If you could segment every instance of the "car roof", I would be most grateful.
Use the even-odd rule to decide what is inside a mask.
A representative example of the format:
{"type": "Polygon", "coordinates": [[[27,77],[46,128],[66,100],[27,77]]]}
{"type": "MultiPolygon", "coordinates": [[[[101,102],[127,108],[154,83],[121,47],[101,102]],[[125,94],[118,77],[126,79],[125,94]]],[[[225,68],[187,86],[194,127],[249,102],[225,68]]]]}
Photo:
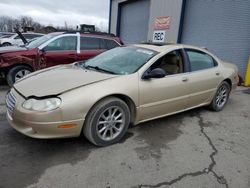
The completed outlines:
{"type": "Polygon", "coordinates": [[[42,35],[46,35],[42,33],[29,32],[22,32],[22,34],[31,34],[42,35]]]}
{"type": "Polygon", "coordinates": [[[74,34],[78,33],[82,36],[88,36],[101,38],[105,38],[110,39],[110,38],[114,39],[119,38],[113,34],[106,33],[102,32],[88,32],[72,31],[58,31],[60,32],[55,32],[49,33],[49,34],[57,36],[57,35],[70,34],[74,34]]]}
{"type": "Polygon", "coordinates": [[[175,44],[171,43],[169,44],[162,45],[158,44],[135,44],[131,45],[134,46],[148,49],[156,51],[160,53],[175,48],[188,48],[200,50],[205,51],[203,50],[205,49],[201,48],[195,46],[182,44],[175,44]]]}

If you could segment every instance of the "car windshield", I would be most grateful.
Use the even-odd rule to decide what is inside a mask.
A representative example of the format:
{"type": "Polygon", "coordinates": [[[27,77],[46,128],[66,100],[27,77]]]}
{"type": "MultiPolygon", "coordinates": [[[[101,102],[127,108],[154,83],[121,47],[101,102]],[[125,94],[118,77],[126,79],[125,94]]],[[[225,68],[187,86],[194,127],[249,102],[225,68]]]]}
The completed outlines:
{"type": "Polygon", "coordinates": [[[36,39],[37,40],[33,40],[27,43],[26,46],[28,48],[36,48],[38,47],[45,42],[52,38],[56,36],[57,35],[47,34],[49,35],[45,35],[36,39]]]}
{"type": "Polygon", "coordinates": [[[85,62],[84,65],[85,68],[91,68],[95,69],[99,71],[102,71],[110,73],[122,75],[131,74],[135,72],[143,65],[154,56],[155,56],[157,52],[150,50],[142,48],[134,47],[118,47],[111,50],[105,52],[85,62]]]}

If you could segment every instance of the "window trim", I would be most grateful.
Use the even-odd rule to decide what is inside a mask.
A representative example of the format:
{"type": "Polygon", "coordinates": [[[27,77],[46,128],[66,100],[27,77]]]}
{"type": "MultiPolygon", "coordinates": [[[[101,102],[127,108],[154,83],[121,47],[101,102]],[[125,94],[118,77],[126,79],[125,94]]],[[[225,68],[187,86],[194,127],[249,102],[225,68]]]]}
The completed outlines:
{"type": "Polygon", "coordinates": [[[183,50],[185,54],[189,69],[189,71],[190,73],[195,72],[208,70],[218,67],[218,63],[214,57],[208,53],[201,50],[190,48],[184,48],[183,50]],[[196,52],[201,54],[205,54],[212,58],[214,66],[209,68],[198,70],[192,71],[191,64],[187,51],[189,51],[196,52]]]}

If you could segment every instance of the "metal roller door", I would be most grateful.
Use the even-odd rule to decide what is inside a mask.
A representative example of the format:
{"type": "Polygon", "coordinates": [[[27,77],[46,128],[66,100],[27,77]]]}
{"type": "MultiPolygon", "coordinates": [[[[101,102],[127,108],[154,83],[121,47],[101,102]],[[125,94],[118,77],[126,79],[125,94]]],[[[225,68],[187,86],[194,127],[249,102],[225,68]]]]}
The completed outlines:
{"type": "Polygon", "coordinates": [[[150,1],[148,0],[139,0],[135,1],[131,1],[127,3],[122,3],[120,7],[120,36],[123,41],[125,44],[142,42],[143,41],[147,41],[148,22],[149,18],[149,11],[150,1]]]}
{"type": "Polygon", "coordinates": [[[244,76],[246,71],[247,61],[250,54],[250,1],[248,0],[186,0],[183,28],[182,35],[182,43],[190,44],[207,47],[208,49],[222,59],[236,64],[238,66],[239,70],[241,76],[244,76]]]}

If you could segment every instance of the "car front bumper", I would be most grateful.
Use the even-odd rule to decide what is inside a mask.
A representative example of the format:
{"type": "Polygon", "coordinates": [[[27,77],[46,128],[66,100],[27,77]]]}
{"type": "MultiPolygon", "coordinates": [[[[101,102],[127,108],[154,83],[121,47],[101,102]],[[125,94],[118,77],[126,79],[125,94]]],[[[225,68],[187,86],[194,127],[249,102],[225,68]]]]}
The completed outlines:
{"type": "Polygon", "coordinates": [[[80,136],[82,128],[84,123],[84,119],[75,119],[73,118],[69,120],[63,118],[63,113],[62,109],[58,109],[53,111],[47,112],[36,112],[25,110],[22,106],[25,99],[21,96],[12,88],[12,96],[16,96],[15,97],[16,102],[12,111],[8,110],[8,103],[10,104],[10,102],[7,102],[7,119],[10,125],[19,132],[30,137],[43,139],[58,138],[76,137],[80,136]]]}
{"type": "Polygon", "coordinates": [[[34,122],[26,121],[22,119],[17,119],[19,118],[12,119],[8,113],[7,114],[7,119],[10,125],[19,132],[27,136],[34,138],[44,139],[59,138],[77,137],[80,136],[84,120],[74,120],[68,121],[48,122],[34,122]],[[69,128],[60,128],[61,125],[61,127],[65,126],[64,127],[67,125],[73,125],[69,128]]]}

